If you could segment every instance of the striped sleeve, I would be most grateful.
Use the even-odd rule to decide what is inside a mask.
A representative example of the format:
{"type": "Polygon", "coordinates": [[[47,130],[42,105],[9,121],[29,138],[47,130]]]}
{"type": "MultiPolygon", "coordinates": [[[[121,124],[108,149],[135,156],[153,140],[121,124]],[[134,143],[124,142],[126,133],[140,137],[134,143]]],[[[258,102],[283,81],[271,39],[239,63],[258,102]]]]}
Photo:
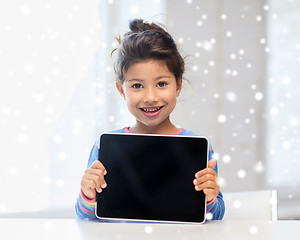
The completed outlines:
{"type": "Polygon", "coordinates": [[[224,216],[225,208],[224,202],[223,200],[223,196],[220,190],[218,196],[211,201],[207,203],[207,213],[211,214],[212,217],[211,220],[222,220],[223,216],[224,216]]]}
{"type": "MultiPolygon", "coordinates": [[[[207,202],[206,212],[212,215],[211,221],[212,220],[222,220],[225,210],[225,205],[223,200],[223,196],[221,192],[220,190],[218,196],[211,200],[212,201],[207,202]]],[[[214,152],[211,146],[209,146],[209,161],[213,159],[213,156],[214,152]]],[[[217,174],[218,176],[218,165],[216,162],[216,167],[215,165],[214,170],[217,174]]]]}
{"type": "MultiPolygon", "coordinates": [[[[92,200],[87,199],[81,190],[78,196],[75,206],[75,211],[78,219],[82,219],[89,220],[96,219],[95,211],[96,199],[92,199],[92,200]]],[[[87,167],[88,168],[91,166],[94,161],[98,160],[99,142],[100,141],[96,141],[91,151],[88,162],[87,167]]]]}
{"type": "Polygon", "coordinates": [[[95,210],[96,200],[95,198],[91,200],[87,199],[81,190],[76,202],[75,209],[77,216],[80,219],[89,220],[96,219],[95,210]]]}

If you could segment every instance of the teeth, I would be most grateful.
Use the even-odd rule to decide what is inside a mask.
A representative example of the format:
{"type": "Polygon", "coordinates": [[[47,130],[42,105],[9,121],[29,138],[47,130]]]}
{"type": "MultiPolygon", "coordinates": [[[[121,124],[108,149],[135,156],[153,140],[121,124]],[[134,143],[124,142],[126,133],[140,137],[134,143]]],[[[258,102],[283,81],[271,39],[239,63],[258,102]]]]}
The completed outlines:
{"type": "Polygon", "coordinates": [[[144,108],[142,109],[146,112],[154,112],[160,109],[159,107],[155,108],[144,108]]]}

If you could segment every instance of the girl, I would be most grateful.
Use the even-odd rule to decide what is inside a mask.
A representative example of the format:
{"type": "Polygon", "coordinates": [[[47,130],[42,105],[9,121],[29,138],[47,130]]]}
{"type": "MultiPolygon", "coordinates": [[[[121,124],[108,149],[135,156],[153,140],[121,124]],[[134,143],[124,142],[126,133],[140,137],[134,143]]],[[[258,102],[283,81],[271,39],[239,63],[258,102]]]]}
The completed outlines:
{"type": "MultiPolygon", "coordinates": [[[[115,71],[117,76],[116,87],[120,94],[126,102],[128,109],[136,119],[136,123],[132,126],[121,129],[113,132],[122,133],[158,134],[193,135],[199,135],[182,128],[177,128],[170,120],[170,115],[174,108],[182,86],[182,78],[184,71],[184,61],[177,49],[177,47],[172,37],[163,28],[156,24],[144,22],[143,20],[134,20],[130,22],[130,31],[125,34],[122,39],[119,39],[119,47],[112,52],[117,51],[117,59],[115,63],[115,71]]],[[[81,219],[95,219],[95,202],[96,192],[100,193],[107,185],[105,181],[106,169],[98,159],[99,141],[93,146],[88,163],[88,168],[83,175],[81,183],[81,190],[75,206],[77,216],[81,219]]],[[[222,194],[219,190],[216,161],[212,159],[213,150],[210,146],[208,168],[195,173],[195,178],[193,182],[195,186],[195,191],[203,191],[207,196],[207,212],[211,213],[212,219],[219,220],[223,218],[225,208],[222,194]]]]}

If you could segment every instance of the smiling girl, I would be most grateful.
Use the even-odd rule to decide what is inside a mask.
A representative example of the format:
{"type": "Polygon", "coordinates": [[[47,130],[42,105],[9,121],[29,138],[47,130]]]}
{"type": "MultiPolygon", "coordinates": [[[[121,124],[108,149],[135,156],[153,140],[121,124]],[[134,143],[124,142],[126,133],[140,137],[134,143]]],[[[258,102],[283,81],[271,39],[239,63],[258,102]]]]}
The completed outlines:
{"type": "MultiPolygon", "coordinates": [[[[129,133],[176,135],[196,136],[200,135],[182,128],[178,128],[170,121],[170,115],[175,107],[182,85],[182,78],[184,71],[184,61],[177,49],[176,43],[167,31],[164,30],[160,25],[136,19],[130,22],[130,31],[124,34],[123,38],[119,39],[119,47],[115,50],[117,54],[117,59],[115,63],[115,72],[117,77],[116,84],[116,88],[126,102],[129,112],[137,119],[134,125],[114,131],[116,133],[129,133]]],[[[89,159],[87,169],[82,177],[81,186],[81,190],[75,206],[76,212],[79,219],[95,219],[95,212],[96,192],[101,193],[103,189],[107,187],[105,180],[105,176],[107,172],[100,159],[98,161],[99,139],[93,147],[89,159]]],[[[218,179],[217,174],[218,170],[216,161],[212,159],[213,151],[210,146],[209,153],[209,157],[208,168],[194,173],[196,178],[192,181],[195,186],[195,191],[203,191],[207,197],[207,212],[210,212],[213,220],[219,220],[223,218],[225,208],[222,194],[219,189],[218,179]]]]}

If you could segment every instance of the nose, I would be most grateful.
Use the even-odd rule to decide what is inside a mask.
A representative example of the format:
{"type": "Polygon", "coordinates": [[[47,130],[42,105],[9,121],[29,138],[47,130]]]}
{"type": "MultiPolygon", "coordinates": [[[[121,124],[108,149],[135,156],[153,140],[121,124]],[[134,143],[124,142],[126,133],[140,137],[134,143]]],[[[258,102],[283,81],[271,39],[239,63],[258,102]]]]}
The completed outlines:
{"type": "Polygon", "coordinates": [[[150,104],[154,104],[152,103],[158,102],[158,97],[157,93],[154,89],[150,88],[148,89],[146,89],[144,96],[144,102],[150,104]]]}

